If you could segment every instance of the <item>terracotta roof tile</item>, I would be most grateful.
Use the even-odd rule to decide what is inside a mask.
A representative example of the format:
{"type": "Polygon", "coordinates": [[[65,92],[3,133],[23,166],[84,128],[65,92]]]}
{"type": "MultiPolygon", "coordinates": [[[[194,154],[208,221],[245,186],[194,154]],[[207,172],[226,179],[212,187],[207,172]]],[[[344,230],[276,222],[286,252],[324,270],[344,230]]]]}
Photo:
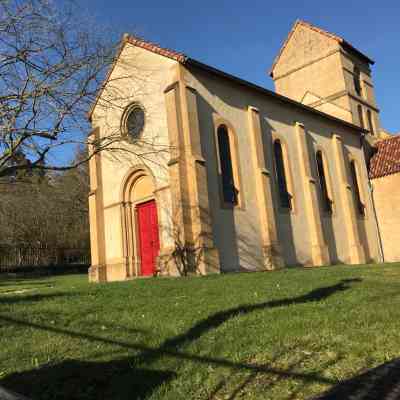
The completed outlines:
{"type": "Polygon", "coordinates": [[[370,162],[369,175],[371,179],[373,179],[400,172],[400,136],[396,136],[389,139],[385,139],[377,143],[378,150],[371,159],[370,162]]]}
{"type": "Polygon", "coordinates": [[[126,35],[124,39],[129,43],[139,47],[143,48],[152,52],[175,60],[181,63],[185,63],[188,58],[185,54],[180,52],[162,47],[155,43],[145,40],[141,38],[130,35],[126,35]]]}

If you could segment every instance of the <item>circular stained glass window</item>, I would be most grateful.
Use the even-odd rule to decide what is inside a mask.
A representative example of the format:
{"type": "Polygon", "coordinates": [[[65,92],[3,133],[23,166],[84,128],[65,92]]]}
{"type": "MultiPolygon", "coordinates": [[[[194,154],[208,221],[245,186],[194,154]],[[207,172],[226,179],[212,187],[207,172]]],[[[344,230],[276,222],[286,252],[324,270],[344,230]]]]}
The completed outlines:
{"type": "Polygon", "coordinates": [[[137,139],[143,131],[145,122],[145,113],[142,107],[135,105],[129,109],[127,113],[125,125],[126,132],[129,137],[133,139],[137,139]]]}

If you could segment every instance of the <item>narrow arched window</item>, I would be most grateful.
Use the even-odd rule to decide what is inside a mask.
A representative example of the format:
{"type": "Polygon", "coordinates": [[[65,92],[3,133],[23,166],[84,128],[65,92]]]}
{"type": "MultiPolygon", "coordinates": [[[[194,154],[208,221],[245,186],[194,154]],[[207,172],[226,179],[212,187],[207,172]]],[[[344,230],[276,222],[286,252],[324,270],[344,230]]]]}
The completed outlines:
{"type": "Polygon", "coordinates": [[[222,189],[222,193],[224,202],[234,205],[238,205],[238,190],[237,185],[235,181],[232,151],[228,129],[225,125],[220,125],[217,130],[218,144],[219,158],[221,171],[222,189]]]}
{"type": "Polygon", "coordinates": [[[324,162],[323,155],[321,151],[316,151],[316,161],[318,173],[320,187],[323,206],[324,211],[329,212],[327,213],[332,213],[332,200],[329,192],[324,162]]]}
{"type": "Polygon", "coordinates": [[[365,206],[363,203],[361,196],[357,172],[357,168],[356,164],[354,160],[353,159],[350,163],[350,171],[352,182],[354,197],[356,205],[359,215],[364,216],[365,216],[365,206]]]}
{"type": "Polygon", "coordinates": [[[374,128],[372,120],[372,114],[370,110],[367,110],[367,116],[369,128],[370,133],[373,135],[374,135],[374,128]]]}
{"type": "Polygon", "coordinates": [[[361,128],[365,128],[363,115],[362,106],[360,105],[357,106],[359,120],[359,124],[361,128]]]}
{"type": "Polygon", "coordinates": [[[278,190],[279,194],[280,204],[282,208],[292,209],[292,199],[290,194],[288,190],[287,173],[285,166],[283,151],[282,146],[280,140],[275,140],[273,146],[276,170],[276,175],[278,190]]]}
{"type": "Polygon", "coordinates": [[[361,76],[359,68],[356,66],[355,66],[353,71],[354,87],[356,92],[360,97],[362,93],[361,86],[361,76]]]}

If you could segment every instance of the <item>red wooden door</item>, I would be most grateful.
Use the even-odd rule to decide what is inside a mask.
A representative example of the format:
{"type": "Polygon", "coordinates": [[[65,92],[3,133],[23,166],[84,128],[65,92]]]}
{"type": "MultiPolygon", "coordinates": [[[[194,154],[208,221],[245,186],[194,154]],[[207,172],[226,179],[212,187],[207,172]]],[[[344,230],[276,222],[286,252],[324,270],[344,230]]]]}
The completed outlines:
{"type": "Polygon", "coordinates": [[[156,261],[159,251],[159,239],[158,222],[156,204],[154,200],[137,205],[137,214],[139,242],[139,249],[141,261],[141,275],[145,276],[149,276],[153,275],[155,271],[156,261]]]}

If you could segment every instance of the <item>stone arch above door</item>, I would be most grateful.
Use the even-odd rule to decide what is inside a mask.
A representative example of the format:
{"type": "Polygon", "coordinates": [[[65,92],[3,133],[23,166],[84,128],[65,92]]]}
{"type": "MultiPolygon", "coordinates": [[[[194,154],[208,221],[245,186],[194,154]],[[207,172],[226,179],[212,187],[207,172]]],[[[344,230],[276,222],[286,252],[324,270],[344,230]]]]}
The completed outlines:
{"type": "Polygon", "coordinates": [[[150,170],[144,166],[132,167],[126,175],[121,185],[122,223],[122,237],[123,255],[126,267],[127,277],[134,277],[141,274],[141,263],[138,239],[138,235],[136,209],[139,204],[151,201],[155,201],[156,206],[158,206],[155,191],[156,186],[154,177],[150,170]]]}
{"type": "Polygon", "coordinates": [[[136,180],[133,186],[131,194],[131,201],[136,202],[144,201],[146,199],[152,197],[154,197],[154,185],[151,178],[147,175],[143,175],[136,179],[136,180]]]}
{"type": "Polygon", "coordinates": [[[133,195],[136,200],[140,200],[140,196],[144,197],[147,196],[154,196],[155,186],[155,179],[152,173],[147,167],[143,166],[138,166],[130,169],[123,180],[121,187],[121,195],[120,195],[122,203],[133,201],[133,195]]]}

